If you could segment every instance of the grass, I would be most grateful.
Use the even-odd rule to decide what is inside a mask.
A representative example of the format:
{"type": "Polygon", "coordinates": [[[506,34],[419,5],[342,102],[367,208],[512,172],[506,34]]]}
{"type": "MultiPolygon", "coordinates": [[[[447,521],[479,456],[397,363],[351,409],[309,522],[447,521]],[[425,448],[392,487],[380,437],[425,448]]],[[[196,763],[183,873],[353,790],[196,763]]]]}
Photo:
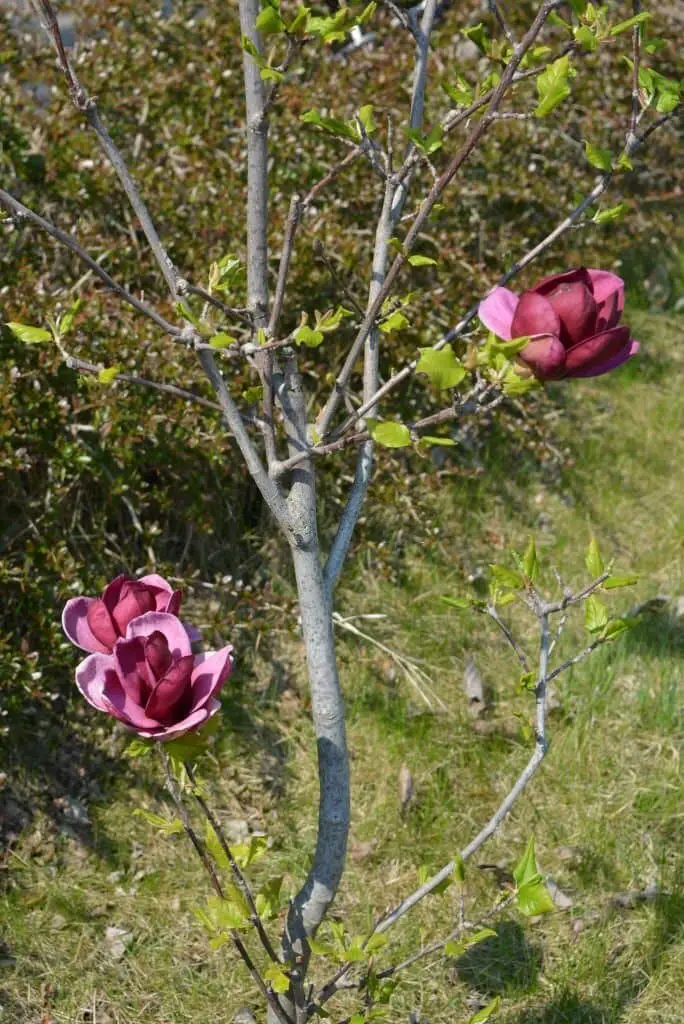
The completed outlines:
{"type": "MultiPolygon", "coordinates": [[[[517,692],[517,665],[498,635],[473,613],[445,608],[438,596],[468,592],[467,580],[534,532],[550,586],[553,564],[574,584],[586,578],[582,561],[590,535],[621,569],[639,570],[644,582],[611,598],[616,613],[661,592],[675,598],[682,593],[682,405],[678,398],[680,320],[638,314],[631,318],[644,354],[615,376],[556,388],[563,414],[553,426],[553,444],[563,455],[561,471],[538,467],[493,443],[483,456],[488,473],[466,479],[444,474],[441,488],[414,508],[420,527],[409,516],[391,539],[403,552],[390,574],[357,554],[338,603],[342,615],[382,612],[387,618],[358,625],[394,650],[420,658],[433,682],[433,709],[375,644],[340,633],[341,672],[347,700],[353,783],[353,817],[348,868],[334,912],[352,934],[363,932],[377,914],[415,887],[421,865],[435,870],[451,858],[494,810],[529,754],[530,697],[517,692]],[[482,674],[491,704],[485,727],[470,720],[462,692],[462,673],[470,655],[482,674]],[[414,777],[414,795],[403,814],[397,793],[402,764],[414,777]],[[435,714],[437,697],[448,710],[435,714]]],[[[636,628],[560,678],[550,724],[552,747],[542,770],[501,830],[467,870],[468,914],[485,913],[497,897],[497,872],[477,865],[510,868],[534,832],[540,865],[573,900],[572,908],[530,923],[505,912],[496,922],[497,935],[459,959],[429,957],[407,972],[389,1010],[388,1021],[405,1023],[411,1010],[435,1024],[462,1020],[496,994],[502,995],[501,1024],[677,1024],[684,987],[684,869],[680,764],[682,622],[673,599],[661,613],[645,614],[636,628]],[[618,908],[614,894],[643,890],[654,882],[662,897],[618,908]]],[[[67,781],[50,801],[34,786],[35,813],[8,858],[0,905],[1,1024],[53,1021],[57,1024],[183,1024],[231,1019],[240,1006],[256,1006],[249,978],[227,948],[212,952],[190,909],[203,901],[206,885],[184,839],[163,839],[132,811],[143,805],[158,811],[164,797],[152,767],[120,761],[122,739],[88,709],[62,737],[54,775],[73,779],[75,761],[87,776],[75,802],[67,781]],[[110,928],[121,928],[124,951],[117,949],[110,928]]],[[[254,872],[257,879],[284,872],[287,892],[305,873],[315,837],[316,776],[300,651],[293,617],[275,611],[253,652],[245,651],[206,775],[222,820],[237,839],[247,824],[271,836],[271,851],[254,872]]],[[[456,913],[453,890],[427,899],[395,929],[382,961],[395,962],[450,927],[456,913]]],[[[570,620],[558,657],[570,655],[584,644],[581,621],[570,620]]],[[[35,756],[41,723],[26,732],[24,773],[35,756]]],[[[532,651],[536,636],[513,611],[510,617],[532,651]]],[[[292,596],[287,579],[273,586],[277,598],[289,610],[292,596]]],[[[362,527],[367,536],[382,535],[382,510],[362,527]]],[[[353,1010],[343,998],[333,1007],[336,1020],[353,1010]]],[[[316,969],[321,979],[332,972],[323,962],[316,969]]]]}

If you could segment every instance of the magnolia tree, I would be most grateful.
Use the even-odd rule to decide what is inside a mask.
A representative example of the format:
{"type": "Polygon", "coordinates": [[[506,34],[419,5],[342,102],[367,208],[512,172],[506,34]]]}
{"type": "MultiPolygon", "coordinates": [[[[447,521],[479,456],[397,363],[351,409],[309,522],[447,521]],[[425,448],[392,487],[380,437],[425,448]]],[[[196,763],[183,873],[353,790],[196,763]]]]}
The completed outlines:
{"type": "MultiPolygon", "coordinates": [[[[0,201],[11,216],[32,224],[75,253],[95,277],[175,344],[192,352],[215,393],[215,403],[189,389],[93,363],[70,349],[78,304],[41,326],[9,323],[25,343],[55,342],[69,367],[100,380],[154,388],[219,411],[233,444],[244,460],[294,567],[317,747],[320,788],[316,845],[309,874],[289,901],[279,936],[268,923],[281,917],[280,879],[253,888],[249,865],[268,850],[264,836],[230,846],[197,772],[197,760],[234,660],[232,646],[207,653],[196,630],[181,618],[181,594],[159,575],[114,578],[100,597],[75,597],[64,608],[63,628],[75,645],[89,653],[76,669],[76,682],[87,702],[137,734],[131,753],[159,752],[175,815],[152,818],[164,832],[185,831],[215,890],[199,916],[215,948],[231,942],[252,976],[270,1020],[293,1024],[333,1014],[336,995],[356,996],[355,1024],[384,1012],[401,972],[428,954],[457,955],[493,933],[489,923],[510,904],[532,916],[553,908],[530,842],[514,870],[515,886],[490,907],[473,908],[466,899],[465,862],[494,834],[535,773],[547,752],[546,703],[548,682],[629,626],[628,620],[610,619],[598,592],[634,582],[607,569],[593,541],[587,553],[588,585],[572,591],[556,572],[557,595],[541,592],[534,540],[512,568],[494,565],[488,599],[448,598],[457,608],[471,605],[496,623],[520,664],[520,685],[534,696],[535,720],[531,758],[501,804],[454,859],[393,907],[383,909],[366,935],[350,936],[342,923],[332,923],[317,939],[343,877],[350,819],[350,771],[333,627],[335,590],[381,449],[451,444],[441,425],[484,412],[549,380],[600,376],[633,357],[639,346],[623,322],[624,283],[610,271],[578,267],[547,277],[519,295],[505,286],[568,230],[581,225],[616,177],[631,168],[632,155],[677,112],[679,86],[651,66],[660,41],[644,36],[651,16],[636,3],[626,12],[579,1],[545,0],[514,28],[501,5],[490,0],[481,22],[462,31],[482,55],[478,82],[456,75],[445,82],[445,109],[428,131],[422,121],[433,56],[430,39],[437,11],[436,0],[408,10],[389,1],[322,12],[273,0],[239,0],[245,103],[246,199],[246,301],[240,294],[241,261],[231,255],[211,264],[202,283],[175,266],[146,202],[65,47],[55,9],[49,0],[33,0],[72,98],[118,177],[163,276],[175,316],[116,281],[67,233],[0,188],[0,201]],[[601,50],[625,72],[630,103],[623,112],[623,149],[616,153],[585,143],[587,160],[600,174],[582,200],[500,276],[499,282],[448,331],[402,366],[389,356],[397,333],[411,324],[411,275],[436,261],[420,251],[427,223],[452,196],[451,184],[483,139],[503,122],[545,119],[562,131],[563,105],[587,55],[601,50]],[[333,135],[347,152],[308,191],[292,196],[274,288],[269,278],[269,163],[285,159],[276,146],[280,87],[306,49],[341,50],[370,33],[402,32],[416,54],[410,103],[402,124],[366,103],[348,121],[314,109],[301,116],[306,129],[333,135]],[[322,312],[288,307],[288,282],[299,235],[313,206],[323,207],[339,173],[356,161],[367,161],[377,182],[378,202],[372,255],[359,248],[358,267],[369,257],[366,308],[352,300],[322,312]],[[451,931],[396,963],[386,948],[388,931],[426,896],[455,884],[459,909],[451,931]],[[348,447],[356,452],[356,469],[331,544],[323,551],[317,523],[317,469],[348,447]],[[355,326],[344,359],[331,367],[329,394],[307,394],[302,368],[309,353],[351,322],[355,326]],[[412,422],[400,422],[392,403],[417,373],[429,379],[435,408],[412,422]],[[592,641],[572,658],[552,667],[554,651],[570,610],[582,605],[592,641]],[[504,606],[518,600],[538,624],[538,651],[532,656],[506,623],[504,606]],[[254,372],[255,385],[237,394],[230,380],[247,366],[254,372]]],[[[620,208],[604,206],[593,219],[614,220],[620,208]]],[[[497,1007],[493,1002],[471,1019],[483,1022],[497,1007]]]]}

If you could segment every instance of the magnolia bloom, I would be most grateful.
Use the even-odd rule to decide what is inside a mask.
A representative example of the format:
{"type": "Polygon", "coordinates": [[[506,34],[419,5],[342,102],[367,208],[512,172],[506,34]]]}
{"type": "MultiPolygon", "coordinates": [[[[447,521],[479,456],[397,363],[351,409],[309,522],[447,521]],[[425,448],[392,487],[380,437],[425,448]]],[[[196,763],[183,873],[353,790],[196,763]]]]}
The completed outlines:
{"type": "Polygon", "coordinates": [[[531,335],[531,339],[518,356],[540,380],[597,376],[613,370],[636,353],[640,344],[631,338],[629,326],[620,324],[624,303],[624,281],[608,271],[580,268],[545,278],[533,288],[518,295],[503,287],[497,287],[480,304],[478,314],[484,326],[506,341],[531,335]]]}
{"type": "MultiPolygon", "coordinates": [[[[101,598],[89,597],[80,597],[69,600],[64,608],[62,623],[64,631],[73,644],[89,652],[110,653],[118,639],[126,635],[127,626],[134,618],[152,611],[166,612],[176,616],[180,607],[182,594],[180,590],[174,590],[164,578],[154,573],[135,580],[123,574],[116,577],[105,589],[101,598]]],[[[191,630],[192,640],[197,638],[191,630]]]]}
{"type": "Polygon", "coordinates": [[[81,662],[76,670],[76,683],[86,700],[94,707],[116,718],[127,728],[142,737],[166,741],[198,728],[221,707],[216,696],[233,669],[233,647],[227,646],[216,652],[193,655],[187,631],[176,615],[151,611],[132,619],[127,625],[125,638],[116,639],[111,653],[94,653],[81,662]]]}

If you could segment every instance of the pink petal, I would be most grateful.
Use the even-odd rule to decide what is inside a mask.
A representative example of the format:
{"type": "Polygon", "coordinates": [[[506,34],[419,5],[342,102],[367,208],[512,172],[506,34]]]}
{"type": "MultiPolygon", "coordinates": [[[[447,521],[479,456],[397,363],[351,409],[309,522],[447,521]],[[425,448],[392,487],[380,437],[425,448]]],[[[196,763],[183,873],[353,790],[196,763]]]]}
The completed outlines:
{"type": "Polygon", "coordinates": [[[131,697],[126,691],[119,676],[116,672],[108,673],[102,693],[102,697],[110,706],[108,711],[123,722],[134,727],[136,731],[140,729],[158,729],[160,724],[157,720],[148,717],[145,712],[131,697]]]}
{"type": "Polygon", "coordinates": [[[93,599],[87,609],[87,619],[90,630],[106,650],[111,650],[114,644],[120,635],[112,618],[109,610],[102,599],[93,599]]]}
{"type": "Polygon", "coordinates": [[[119,599],[111,612],[111,616],[121,636],[125,635],[127,624],[134,618],[154,609],[155,603],[153,595],[136,583],[130,584],[126,581],[123,585],[119,599]]]}
{"type": "Polygon", "coordinates": [[[566,349],[558,338],[549,336],[530,341],[519,354],[519,358],[532,369],[535,376],[540,380],[548,380],[561,379],[565,374],[566,349]]]}
{"type": "Polygon", "coordinates": [[[201,707],[207,703],[208,699],[216,694],[230,675],[234,664],[233,648],[229,645],[218,651],[195,656],[195,666],[192,676],[192,705],[193,709],[201,707]]]}
{"type": "Polygon", "coordinates": [[[177,590],[172,593],[167,602],[166,607],[158,610],[164,610],[171,614],[178,615],[182,599],[182,590],[177,590]]]}
{"type": "Polygon", "coordinates": [[[589,369],[579,370],[568,375],[574,377],[590,377],[599,376],[611,371],[625,362],[635,354],[640,349],[640,343],[632,338],[626,346],[613,356],[589,369]]]}
{"type": "Polygon", "coordinates": [[[541,295],[546,297],[560,286],[566,284],[582,283],[591,291],[591,280],[590,273],[585,267],[579,267],[562,273],[550,275],[544,278],[536,284],[532,290],[541,295]]]}
{"type": "Polygon", "coordinates": [[[598,368],[629,346],[630,336],[629,327],[623,325],[601,333],[583,341],[566,352],[566,376],[574,376],[578,371],[582,371],[582,376],[593,376],[598,368]]]}
{"type": "Polygon", "coordinates": [[[549,335],[559,338],[561,326],[559,317],[548,299],[531,290],[522,294],[516,309],[511,326],[511,335],[513,339],[529,335],[549,335]]]}
{"type": "Polygon", "coordinates": [[[624,307],[624,281],[618,276],[610,272],[596,269],[588,269],[587,272],[590,278],[595,300],[599,305],[609,299],[612,295],[616,294],[619,312],[621,314],[624,307]]]}
{"type": "Polygon", "coordinates": [[[505,340],[511,340],[511,326],[518,302],[518,296],[507,288],[497,287],[479,304],[478,313],[479,318],[484,325],[498,337],[505,340]]]}
{"type": "Polygon", "coordinates": [[[110,612],[112,611],[119,599],[124,582],[132,582],[132,578],[124,574],[120,574],[111,581],[105,588],[102,595],[102,599],[110,612]]]}
{"type": "Polygon", "coordinates": [[[119,640],[114,647],[113,655],[115,660],[120,681],[125,691],[134,703],[142,707],[146,704],[149,695],[156,684],[156,680],[150,670],[145,657],[145,641],[141,638],[136,638],[132,640],[119,640]]]}
{"type": "Polygon", "coordinates": [[[137,636],[148,637],[155,631],[159,631],[165,636],[174,659],[191,654],[191,644],[187,632],[178,618],[171,614],[160,612],[149,612],[132,620],[127,627],[126,639],[131,639],[137,636]]]}
{"type": "Polygon", "coordinates": [[[95,599],[91,597],[77,597],[67,601],[62,616],[62,627],[66,635],[71,642],[84,650],[91,652],[109,653],[109,649],[94,636],[87,620],[87,611],[89,606],[95,599]]]}
{"type": "Polygon", "coordinates": [[[157,574],[149,574],[139,578],[137,582],[157,589],[165,593],[167,598],[168,599],[174,591],[170,584],[164,578],[157,574]]]}
{"type": "Polygon", "coordinates": [[[110,676],[116,679],[117,675],[114,660],[110,654],[102,653],[94,653],[85,659],[77,666],[75,674],[76,683],[82,694],[89,704],[99,710],[109,712],[109,707],[103,695],[104,687],[110,676]]]}

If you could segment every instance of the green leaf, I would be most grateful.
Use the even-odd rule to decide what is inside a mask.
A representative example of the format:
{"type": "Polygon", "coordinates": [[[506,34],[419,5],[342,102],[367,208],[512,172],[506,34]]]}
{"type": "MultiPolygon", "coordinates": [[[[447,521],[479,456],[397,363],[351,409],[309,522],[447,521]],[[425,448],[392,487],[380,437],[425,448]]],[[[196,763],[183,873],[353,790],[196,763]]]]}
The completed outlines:
{"type": "Polygon", "coordinates": [[[530,336],[522,336],[511,340],[500,339],[490,332],[487,343],[487,347],[494,355],[501,354],[508,359],[516,355],[526,347],[530,340],[530,336]]]}
{"type": "Polygon", "coordinates": [[[598,45],[599,41],[596,35],[586,26],[579,26],[574,29],[574,36],[577,42],[588,52],[594,52],[598,45]]]}
{"type": "Polygon", "coordinates": [[[153,742],[136,737],[130,741],[124,751],[123,756],[129,759],[140,757],[149,756],[155,747],[153,742]]]}
{"type": "Polygon", "coordinates": [[[590,574],[594,579],[602,575],[604,571],[604,564],[596,541],[593,537],[590,541],[585,559],[585,563],[590,574]]]}
{"type": "Polygon", "coordinates": [[[328,958],[339,959],[339,951],[329,943],[326,943],[317,939],[309,938],[309,944],[312,951],[317,955],[323,956],[328,958]]]}
{"type": "Polygon", "coordinates": [[[171,818],[153,813],[142,808],[138,808],[133,811],[133,815],[142,818],[154,827],[158,829],[165,835],[170,835],[184,832],[184,827],[179,818],[171,818]]]}
{"type": "Polygon", "coordinates": [[[264,979],[269,982],[275,993],[282,994],[288,992],[290,985],[290,980],[288,976],[277,963],[271,963],[264,972],[264,979]]]}
{"type": "Polygon", "coordinates": [[[121,366],[115,365],[110,367],[101,369],[98,373],[97,378],[100,383],[106,384],[110,384],[114,381],[121,371],[121,366]]]}
{"type": "Polygon", "coordinates": [[[627,203],[619,203],[614,206],[600,211],[595,214],[593,221],[598,224],[607,223],[621,219],[628,207],[627,203]]]}
{"type": "Polygon", "coordinates": [[[342,306],[338,306],[334,311],[331,309],[322,314],[316,311],[315,316],[316,320],[315,329],[326,333],[332,332],[338,328],[344,318],[352,315],[351,311],[342,306]]]}
{"type": "Polygon", "coordinates": [[[531,836],[529,840],[524,853],[512,871],[518,888],[530,883],[538,883],[541,879],[536,862],[535,851],[534,836],[531,836]]]}
{"type": "Polygon", "coordinates": [[[607,590],[616,589],[635,585],[639,582],[639,578],[638,574],[630,573],[618,575],[612,575],[604,580],[602,587],[607,590]]]}
{"type": "Polygon", "coordinates": [[[263,66],[260,71],[260,78],[265,81],[281,82],[284,78],[284,73],[283,73],[272,67],[268,66],[263,66]]]}
{"type": "Polygon", "coordinates": [[[231,846],[230,851],[240,868],[245,869],[266,854],[268,849],[268,841],[266,836],[262,835],[251,835],[248,840],[231,846]]]}
{"type": "Polygon", "coordinates": [[[377,443],[385,447],[396,448],[406,447],[411,444],[411,439],[409,429],[404,425],[400,423],[391,421],[383,421],[385,422],[376,423],[370,431],[371,435],[377,443]]]}
{"type": "Polygon", "coordinates": [[[533,390],[537,390],[542,387],[541,382],[532,376],[521,376],[512,366],[504,378],[503,387],[504,394],[513,397],[519,397],[533,390]]]}
{"type": "Polygon", "coordinates": [[[372,0],[363,10],[357,20],[360,25],[366,24],[374,15],[377,8],[377,4],[376,0],[372,0]]]}
{"type": "Polygon", "coordinates": [[[295,332],[294,339],[297,344],[302,344],[311,348],[316,348],[324,341],[324,335],[322,331],[313,329],[303,323],[295,332]]]}
{"type": "Polygon", "coordinates": [[[439,390],[445,390],[455,387],[463,381],[467,373],[465,368],[455,355],[450,344],[446,344],[442,349],[426,348],[420,348],[420,358],[416,367],[416,372],[426,374],[429,378],[431,383],[439,390]]]}
{"type": "Polygon", "coordinates": [[[444,953],[446,956],[457,957],[461,957],[466,951],[466,944],[461,941],[451,940],[444,945],[444,953]]]}
{"type": "Polygon", "coordinates": [[[358,141],[358,134],[356,128],[344,122],[337,119],[328,117],[315,110],[310,110],[300,116],[300,121],[318,126],[325,131],[337,137],[350,139],[355,142],[358,141]]]}
{"type": "Polygon", "coordinates": [[[283,880],[283,876],[276,876],[265,884],[255,898],[255,904],[259,917],[265,920],[269,920],[276,917],[280,908],[280,898],[283,880]]]}
{"type": "Polygon", "coordinates": [[[422,435],[419,440],[421,444],[424,444],[428,446],[440,446],[445,447],[456,446],[457,442],[450,438],[438,436],[426,435],[422,435]]]}
{"type": "Polygon", "coordinates": [[[351,1016],[349,1020],[349,1024],[365,1024],[366,1019],[364,1014],[360,1013],[356,1013],[351,1016]]]}
{"type": "Polygon", "coordinates": [[[549,114],[552,110],[569,96],[571,92],[568,80],[574,73],[568,56],[567,55],[555,61],[543,72],[537,77],[537,88],[539,103],[534,112],[536,117],[543,117],[549,114]]]}
{"type": "Polygon", "coordinates": [[[256,29],[264,35],[275,34],[281,32],[285,29],[285,24],[279,12],[273,6],[267,5],[261,11],[256,20],[256,29]]]}
{"type": "Polygon", "coordinates": [[[589,632],[594,633],[603,629],[608,624],[608,616],[606,608],[600,600],[595,594],[591,594],[587,599],[585,603],[585,627],[589,632]]]}
{"type": "Polygon", "coordinates": [[[482,53],[486,53],[488,41],[485,28],[482,22],[472,26],[461,30],[462,35],[474,43],[482,53]]]}
{"type": "Polygon", "coordinates": [[[471,607],[471,602],[469,598],[463,597],[454,598],[446,596],[441,596],[440,599],[443,603],[451,607],[461,610],[466,609],[471,607]]]}
{"type": "Polygon", "coordinates": [[[68,310],[59,317],[57,325],[58,333],[61,337],[65,336],[71,329],[74,318],[82,303],[82,300],[78,297],[68,310]]]}
{"type": "Polygon", "coordinates": [[[219,349],[225,348],[233,344],[237,344],[237,340],[232,336],[224,332],[220,332],[210,336],[209,343],[212,348],[219,349]]]}
{"type": "Polygon", "coordinates": [[[373,934],[367,942],[365,948],[367,954],[372,954],[385,946],[389,942],[389,937],[385,934],[373,934]]]}
{"type": "Polygon", "coordinates": [[[52,336],[51,332],[43,328],[23,324],[15,322],[7,322],[7,326],[18,339],[27,344],[34,344],[52,340],[52,336]]]}
{"type": "Polygon", "coordinates": [[[474,91],[463,76],[457,75],[457,85],[453,85],[447,82],[442,82],[442,88],[453,102],[457,105],[462,106],[468,106],[473,102],[474,96],[474,91]]]}
{"type": "Polygon", "coordinates": [[[523,569],[530,580],[534,583],[539,577],[539,567],[534,536],[531,536],[523,558],[523,569]]]}
{"type": "Polygon", "coordinates": [[[373,104],[369,104],[361,107],[358,114],[358,118],[365,130],[367,135],[370,136],[376,131],[377,127],[376,123],[373,117],[373,104]]]}
{"type": "Polygon", "coordinates": [[[679,105],[679,97],[677,93],[669,91],[663,91],[658,94],[656,102],[656,111],[664,114],[672,112],[679,105]]]}
{"type": "Polygon", "coordinates": [[[535,916],[554,911],[554,903],[545,885],[541,881],[527,883],[519,887],[516,897],[516,904],[521,913],[527,916],[535,916]]]}
{"type": "Polygon", "coordinates": [[[213,926],[218,931],[224,930],[229,931],[233,929],[240,930],[245,929],[249,924],[249,910],[243,896],[231,882],[225,886],[226,899],[222,899],[217,896],[207,897],[207,915],[213,926]]]}
{"type": "Polygon", "coordinates": [[[522,588],[524,584],[522,577],[516,572],[498,564],[492,563],[489,567],[491,571],[492,578],[501,587],[517,589],[522,588]]]}
{"type": "Polygon", "coordinates": [[[409,321],[404,314],[397,310],[391,314],[385,319],[379,323],[379,329],[384,333],[392,333],[390,332],[401,330],[409,326],[409,321]]]}
{"type": "Polygon", "coordinates": [[[606,172],[610,171],[612,166],[612,154],[610,150],[601,148],[593,145],[585,140],[585,154],[588,161],[591,165],[600,170],[606,172]]]}
{"type": "Polygon", "coordinates": [[[533,671],[528,671],[521,674],[518,683],[518,687],[519,691],[534,691],[536,688],[537,674],[533,671]]]}
{"type": "Polygon", "coordinates": [[[433,265],[437,265],[437,260],[427,256],[418,254],[409,256],[408,261],[410,265],[416,267],[433,265]]]}
{"type": "Polygon", "coordinates": [[[465,880],[465,862],[462,856],[458,854],[455,859],[454,864],[454,869],[453,873],[455,881],[461,885],[465,880]]]}
{"type": "Polygon", "coordinates": [[[610,641],[630,629],[633,625],[632,621],[628,619],[617,618],[609,621],[603,629],[600,635],[602,640],[610,641]]]}
{"type": "Polygon", "coordinates": [[[653,16],[648,12],[640,12],[640,13],[624,21],[617,24],[610,29],[609,35],[613,37],[629,30],[635,26],[639,25],[650,19],[653,16]]]}
{"type": "Polygon", "coordinates": [[[426,155],[430,155],[441,148],[443,140],[443,129],[441,124],[436,124],[427,135],[423,136],[419,129],[407,129],[407,137],[426,155]]]}
{"type": "Polygon", "coordinates": [[[260,385],[255,385],[243,390],[241,394],[244,400],[251,405],[259,403],[261,401],[263,394],[263,387],[260,385]]]}
{"type": "Polygon", "coordinates": [[[498,1011],[501,1001],[500,996],[496,996],[489,1004],[480,1010],[470,1018],[468,1024],[484,1024],[492,1015],[498,1011]]]}
{"type": "Polygon", "coordinates": [[[290,23],[288,27],[289,34],[294,36],[301,37],[305,35],[307,30],[308,21],[310,13],[310,9],[304,5],[300,4],[294,18],[290,23]]]}

